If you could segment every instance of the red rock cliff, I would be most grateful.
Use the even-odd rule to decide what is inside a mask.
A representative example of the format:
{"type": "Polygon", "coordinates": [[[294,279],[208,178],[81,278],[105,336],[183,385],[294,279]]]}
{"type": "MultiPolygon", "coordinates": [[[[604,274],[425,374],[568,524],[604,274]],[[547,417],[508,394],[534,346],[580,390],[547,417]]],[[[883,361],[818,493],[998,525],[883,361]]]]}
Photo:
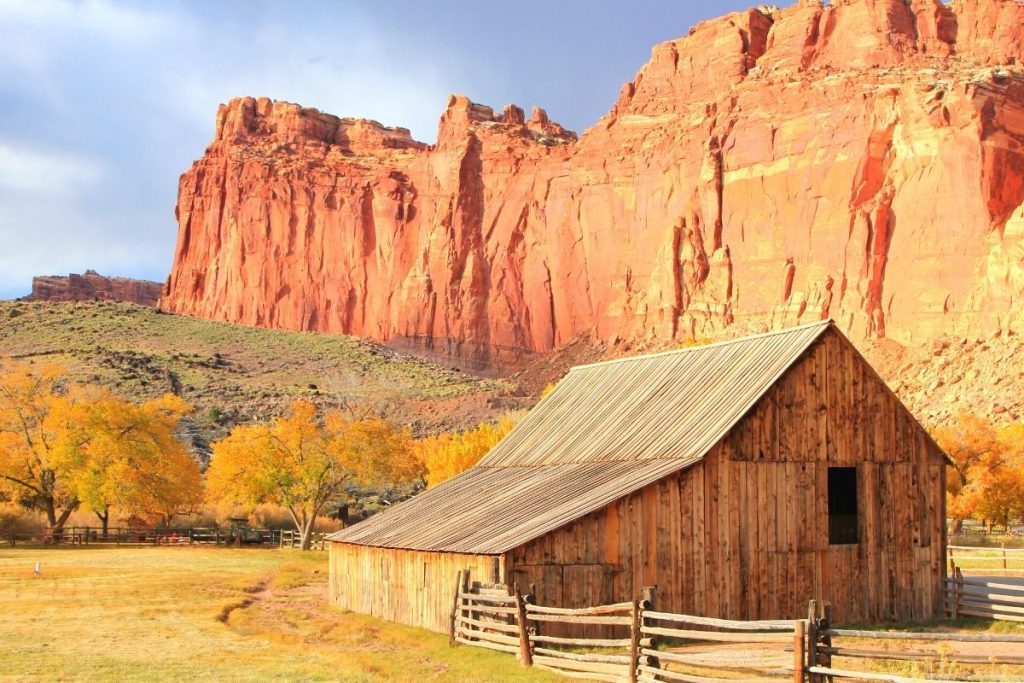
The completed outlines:
{"type": "Polygon", "coordinates": [[[128,302],[151,307],[156,306],[162,292],[163,284],[156,282],[125,278],[103,276],[92,270],[88,270],[83,274],[71,274],[67,276],[42,276],[33,278],[32,293],[25,299],[35,301],[91,301],[95,300],[128,302]]]}
{"type": "Polygon", "coordinates": [[[500,113],[456,95],[450,99],[434,146],[417,143],[405,131],[262,99],[235,99],[218,112],[216,140],[179,182],[179,242],[162,305],[176,312],[263,326],[352,333],[382,340],[412,339],[453,353],[486,357],[498,348],[546,351],[586,332],[602,339],[706,335],[733,322],[777,326],[832,315],[854,337],[886,336],[916,344],[943,332],[969,334],[1024,327],[1024,25],[1024,5],[1016,0],[835,0],[826,8],[810,0],[782,10],[762,7],[700,24],[685,37],[659,45],[609,113],[578,140],[536,108],[530,116],[511,104],[500,113]]]}

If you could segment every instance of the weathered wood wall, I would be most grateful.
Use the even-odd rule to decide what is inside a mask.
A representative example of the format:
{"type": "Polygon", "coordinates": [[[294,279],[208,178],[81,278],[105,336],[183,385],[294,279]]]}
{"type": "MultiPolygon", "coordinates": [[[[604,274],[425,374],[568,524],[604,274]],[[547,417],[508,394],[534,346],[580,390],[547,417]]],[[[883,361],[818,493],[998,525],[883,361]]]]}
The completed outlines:
{"type": "Polygon", "coordinates": [[[637,598],[644,585],[658,585],[658,609],[736,619],[793,618],[805,616],[809,598],[830,600],[838,621],[926,619],[938,616],[942,609],[945,540],[944,459],[922,429],[845,339],[831,332],[823,336],[738,425],[702,462],[622,499],[600,511],[514,550],[506,562],[507,580],[536,585],[540,605],[585,606],[637,598]],[[857,467],[859,545],[828,545],[827,475],[830,466],[857,467]]]}
{"type": "Polygon", "coordinates": [[[398,550],[332,542],[330,546],[330,601],[336,606],[387,620],[420,627],[443,633],[448,631],[457,575],[460,570],[469,569],[474,580],[490,581],[505,571],[500,557],[398,550]]]}

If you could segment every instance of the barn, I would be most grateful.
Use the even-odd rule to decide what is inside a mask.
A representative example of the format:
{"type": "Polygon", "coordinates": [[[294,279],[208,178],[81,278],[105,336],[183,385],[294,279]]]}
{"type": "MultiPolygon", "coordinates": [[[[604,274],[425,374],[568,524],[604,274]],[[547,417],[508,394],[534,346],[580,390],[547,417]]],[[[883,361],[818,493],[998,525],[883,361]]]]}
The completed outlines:
{"type": "Polygon", "coordinates": [[[441,632],[446,631],[458,571],[468,569],[477,580],[534,585],[537,604],[576,608],[635,599],[644,586],[656,586],[659,610],[732,619],[803,618],[810,598],[831,601],[837,621],[919,620],[937,617],[942,611],[945,538],[945,455],[834,323],[827,321],[721,343],[576,367],[476,467],[385,512],[330,536],[330,595],[339,607],[441,632]]]}

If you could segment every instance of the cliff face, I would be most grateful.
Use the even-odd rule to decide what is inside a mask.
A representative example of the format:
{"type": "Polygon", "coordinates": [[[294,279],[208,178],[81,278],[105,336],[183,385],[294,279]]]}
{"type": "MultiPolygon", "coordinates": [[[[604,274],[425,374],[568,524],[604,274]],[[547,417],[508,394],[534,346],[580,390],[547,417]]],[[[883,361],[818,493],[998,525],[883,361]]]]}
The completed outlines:
{"type": "Polygon", "coordinates": [[[711,336],[732,323],[757,329],[832,316],[855,338],[887,337],[913,345],[943,334],[973,335],[1024,328],[1024,46],[1024,4],[1013,0],[835,0],[826,8],[811,0],[782,10],[762,7],[700,24],[680,39],[660,44],[607,116],[577,139],[536,108],[530,116],[511,104],[500,114],[460,96],[450,98],[433,147],[414,142],[407,132],[263,99],[235,99],[218,112],[216,140],[179,182],[179,241],[162,305],[175,312],[262,326],[351,333],[494,362],[524,352],[547,351],[585,333],[606,341],[711,336]]]}
{"type": "Polygon", "coordinates": [[[88,270],[83,274],[71,274],[67,276],[42,276],[33,278],[32,293],[25,299],[33,301],[113,301],[133,303],[145,306],[155,307],[161,295],[163,287],[162,283],[134,279],[103,276],[92,270],[88,270]]]}

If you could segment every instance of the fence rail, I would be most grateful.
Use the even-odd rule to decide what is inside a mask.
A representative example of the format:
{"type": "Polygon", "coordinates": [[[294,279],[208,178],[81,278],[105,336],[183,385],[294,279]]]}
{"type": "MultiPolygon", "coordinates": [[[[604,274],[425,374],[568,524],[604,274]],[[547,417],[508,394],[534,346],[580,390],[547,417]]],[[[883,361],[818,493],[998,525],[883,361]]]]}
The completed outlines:
{"type": "Polygon", "coordinates": [[[968,616],[1007,621],[1024,622],[1024,583],[1008,583],[1014,579],[994,580],[990,578],[966,578],[959,567],[952,561],[950,575],[946,579],[945,608],[950,617],[955,619],[961,616],[968,616]]]}
{"type": "Polygon", "coordinates": [[[833,657],[876,665],[880,662],[911,662],[949,665],[954,664],[1000,666],[1024,665],[1024,657],[998,654],[966,654],[953,651],[950,646],[954,643],[975,642],[997,644],[1024,643],[1024,637],[1007,634],[974,634],[855,630],[832,628],[824,618],[811,627],[817,638],[810,645],[807,671],[813,682],[822,676],[860,680],[887,681],[893,683],[938,683],[935,678],[918,678],[873,670],[865,671],[833,666],[833,657]],[[892,643],[897,643],[902,649],[894,650],[892,643]]]}
{"type": "Polygon", "coordinates": [[[992,571],[1009,574],[1024,574],[1024,548],[1008,548],[1004,546],[994,547],[947,545],[947,564],[954,563],[962,568],[969,565],[974,571],[992,571]]]}
{"type": "MultiPolygon", "coordinates": [[[[535,605],[533,586],[524,594],[517,585],[471,582],[468,572],[459,572],[451,612],[450,642],[513,654],[524,665],[552,671],[568,677],[616,683],[656,683],[734,681],[773,683],[785,680],[821,683],[838,679],[884,681],[891,683],[942,683],[935,678],[917,678],[904,674],[881,670],[903,662],[930,667],[958,665],[975,672],[981,667],[1024,666],[1024,655],[1000,652],[999,645],[1024,644],[1024,635],[989,633],[961,633],[858,630],[833,627],[830,604],[810,601],[807,619],[740,621],[658,611],[655,607],[655,590],[649,587],[637,601],[576,608],[535,605]],[[773,660],[709,658],[700,644],[741,644],[768,648],[777,656],[773,660]],[[994,653],[958,652],[955,643],[992,643],[994,653]],[[557,635],[544,632],[552,626],[560,627],[557,635]]],[[[956,574],[951,584],[966,595],[980,583],[956,574]]],[[[1024,585],[1005,584],[1015,593],[1020,609],[1024,610],[1024,585]]],[[[950,683],[979,679],[971,677],[946,680],[950,683]]],[[[963,608],[971,601],[961,600],[961,614],[969,614],[963,608]]],[[[993,589],[993,584],[984,584],[983,590],[993,589]]]]}
{"type": "MultiPolygon", "coordinates": [[[[616,683],[665,683],[679,681],[735,680],[731,678],[714,679],[705,672],[698,676],[667,667],[674,665],[707,669],[691,655],[658,649],[661,641],[756,643],[772,642],[792,646],[792,659],[779,678],[778,666],[761,670],[762,681],[803,680],[806,635],[803,620],[743,622],[655,611],[655,589],[647,588],[641,598],[634,601],[579,608],[554,607],[534,604],[533,587],[524,595],[519,586],[470,582],[468,572],[458,573],[451,615],[449,641],[513,654],[524,665],[556,672],[568,677],[616,683]],[[555,627],[559,636],[544,631],[555,627]]],[[[755,670],[759,667],[748,663],[715,665],[720,673],[733,677],[737,672],[755,670]]]]}
{"type": "MultiPolygon", "coordinates": [[[[14,548],[18,545],[69,546],[139,546],[184,545],[252,546],[301,547],[301,535],[293,530],[240,528],[200,527],[140,528],[134,527],[110,527],[105,532],[99,527],[66,527],[59,532],[45,531],[34,533],[9,533],[0,535],[0,542],[14,548]]],[[[322,550],[327,548],[326,533],[313,533],[311,548],[322,550]]]]}

